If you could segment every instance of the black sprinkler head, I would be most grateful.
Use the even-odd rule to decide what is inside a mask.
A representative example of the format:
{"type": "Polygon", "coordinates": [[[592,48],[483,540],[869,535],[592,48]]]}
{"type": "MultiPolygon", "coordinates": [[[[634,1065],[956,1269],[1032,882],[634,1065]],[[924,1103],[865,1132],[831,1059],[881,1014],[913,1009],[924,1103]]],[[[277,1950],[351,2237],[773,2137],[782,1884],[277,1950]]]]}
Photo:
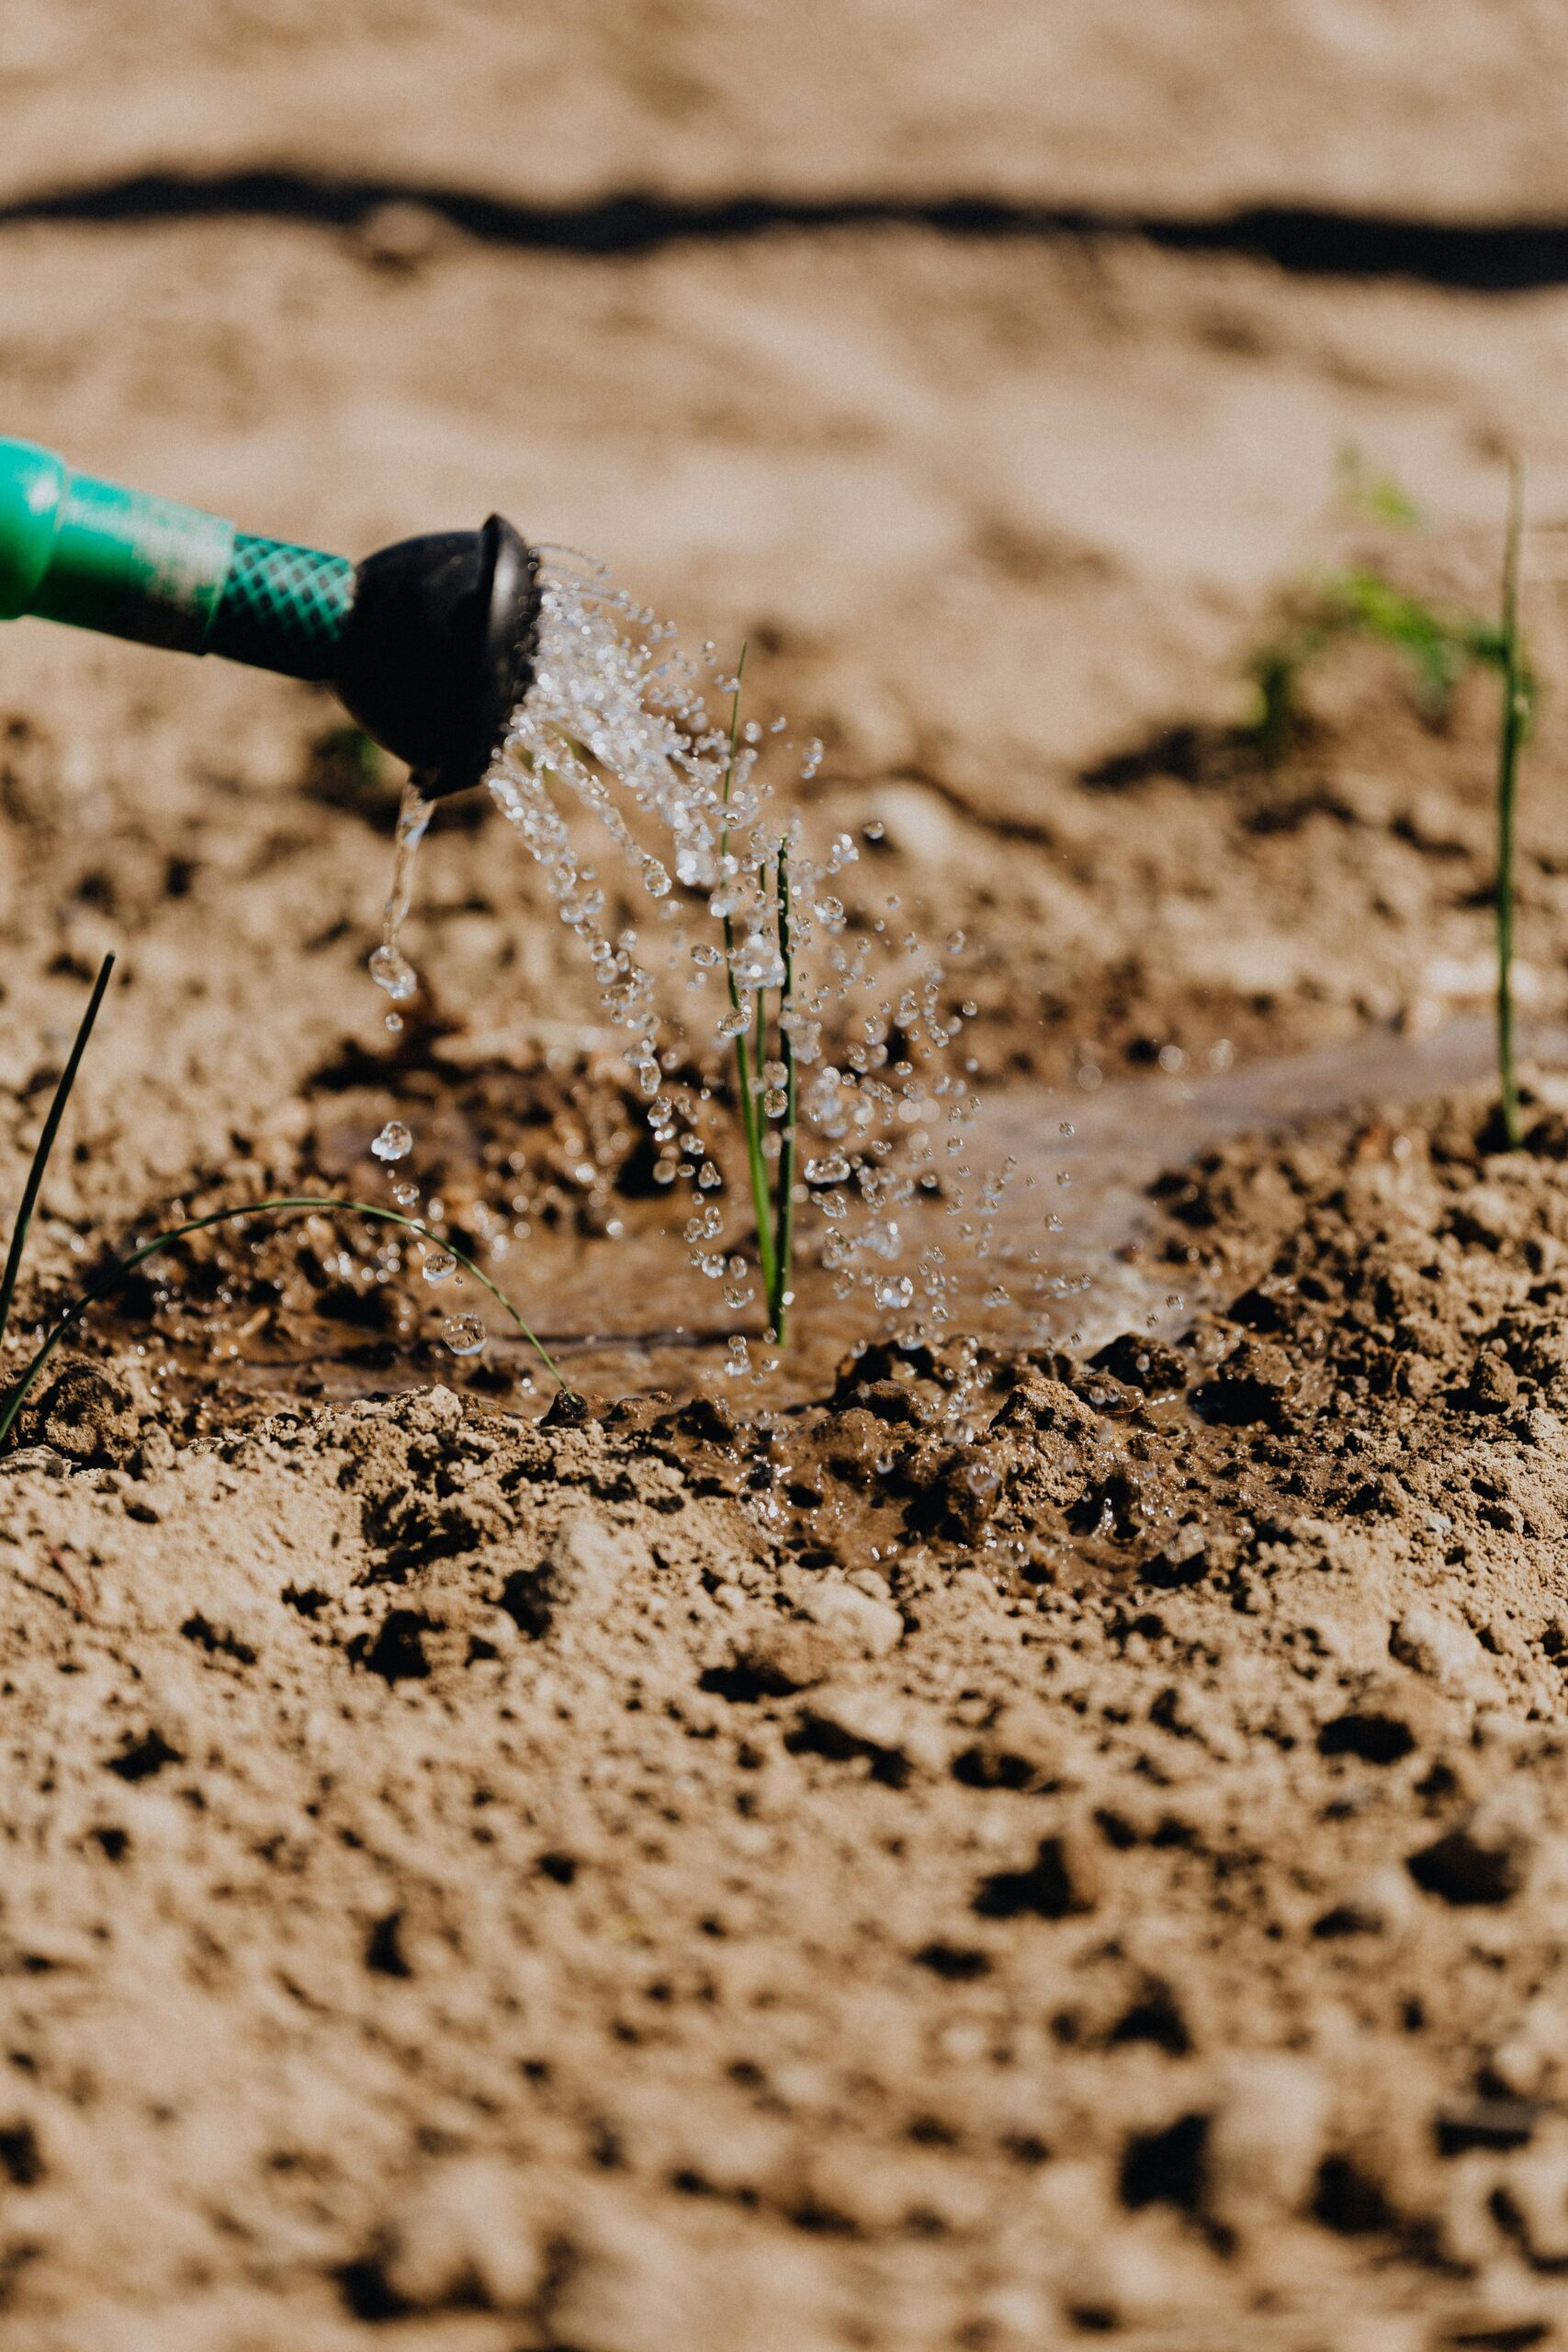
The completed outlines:
{"type": "Polygon", "coordinates": [[[341,555],[242,532],[218,517],[73,471],[51,452],[24,442],[0,440],[0,621],[29,614],[195,654],[213,654],[295,678],[330,683],[367,733],[409,764],[426,795],[447,795],[480,782],[533,673],[539,616],[538,558],[508,521],[492,514],[481,530],[428,535],[396,543],[356,565],[341,555]]]}
{"type": "Polygon", "coordinates": [[[400,541],[372,554],[356,566],[353,603],[335,650],[330,682],[348,710],[375,740],[408,763],[422,792],[432,797],[458,792],[481,781],[502,741],[508,718],[532,680],[539,617],[538,556],[506,519],[493,513],[479,531],[434,533],[400,541]]]}

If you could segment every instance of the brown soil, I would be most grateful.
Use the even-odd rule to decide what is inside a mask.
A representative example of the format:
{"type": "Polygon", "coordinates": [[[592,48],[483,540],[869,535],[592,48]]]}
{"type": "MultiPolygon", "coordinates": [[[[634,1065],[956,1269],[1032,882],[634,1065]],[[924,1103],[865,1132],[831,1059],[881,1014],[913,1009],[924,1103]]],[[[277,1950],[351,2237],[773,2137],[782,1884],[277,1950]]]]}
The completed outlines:
{"type": "MultiPolygon", "coordinates": [[[[350,1213],[193,1242],[98,1310],[38,1393],[0,1476],[6,1869],[0,1881],[0,2336],[22,2352],[1016,2352],[1102,2339],[1151,2352],[1410,2352],[1568,2344],[1568,1600],[1560,1557],[1568,1509],[1568,1091],[1533,1070],[1523,1152],[1500,1151],[1484,1090],[1427,1100],[1386,1063],[1366,1107],[1270,1121],[1193,1159],[1188,1084],[1375,1034],[1395,1057],[1485,1008],[1494,687],[1475,678],[1435,728],[1384,655],[1337,654],[1278,767],[1247,737],[1245,662],[1305,566],[1359,553],[1477,609],[1494,597],[1504,447],[1529,460],[1529,622],[1548,689],[1522,812],[1519,988],[1532,1018],[1568,1014],[1560,596],[1568,298],[1325,280],[1111,236],[949,237],[908,220],[588,255],[472,242],[434,212],[359,220],[7,221],[0,421],[99,468],[348,552],[502,506],[536,536],[587,546],[697,636],[750,644],[755,695],[827,744],[807,820],[865,842],[847,898],[969,939],[953,976],[984,1092],[1043,1172],[1062,1124],[1110,1104],[1156,1179],[1077,1351],[1021,1306],[908,1351],[844,1323],[807,1250],[800,1351],[764,1416],[721,1380],[660,1237],[666,1208],[586,976],[513,843],[471,803],[446,808],[422,853],[409,945],[430,984],[394,1040],[364,970],[388,880],[394,775],[361,769],[318,693],[23,623],[0,651],[0,1201],[11,1203],[98,955],[122,960],[47,1189],[21,1319],[29,1329],[116,1246],[166,1216],[300,1187],[386,1197],[368,1139],[395,1113],[457,1234],[555,1337],[693,1328],[564,1358],[591,1408],[558,1403],[505,1344],[459,1365],[438,1341],[445,1308],[350,1213]],[[1335,452],[1352,440],[1422,498],[1431,527],[1405,539],[1329,514],[1335,452]]],[[[1051,141],[1028,94],[1042,29],[1014,8],[989,46],[949,10],[897,37],[861,6],[827,27],[545,12],[400,11],[17,9],[0,34],[14,190],[155,166],[366,173],[550,203],[643,183],[665,194],[977,191],[1155,213],[1268,199],[1520,217],[1558,205],[1552,25],[1521,8],[1376,45],[1374,15],[1156,9],[1134,39],[1055,11],[1051,141]]],[[[1086,1234],[1114,1171],[1115,1120],[1073,1194],[1086,1234]]]]}
{"type": "Polygon", "coordinates": [[[973,0],[962,12],[931,0],[797,0],[786,10],[708,0],[620,0],[614,7],[502,0],[343,0],[330,11],[277,0],[9,0],[0,37],[0,196],[33,196],[151,170],[195,175],[281,166],[318,175],[364,175],[560,205],[646,189],[680,198],[968,196],[1194,216],[1272,199],[1441,220],[1561,218],[1568,197],[1564,85],[1568,37],[1560,11],[1537,0],[1424,0],[1417,20],[1395,0],[1150,0],[1130,20],[1089,0],[973,0]]]}

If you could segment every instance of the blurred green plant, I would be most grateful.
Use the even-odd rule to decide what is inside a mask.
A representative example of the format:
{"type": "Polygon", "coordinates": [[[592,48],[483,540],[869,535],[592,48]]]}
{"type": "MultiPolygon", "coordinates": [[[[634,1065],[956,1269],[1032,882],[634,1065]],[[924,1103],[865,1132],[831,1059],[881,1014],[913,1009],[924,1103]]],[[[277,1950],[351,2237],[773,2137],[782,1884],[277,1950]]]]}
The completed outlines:
{"type": "Polygon", "coordinates": [[[1503,627],[1491,617],[1442,609],[1400,589],[1371,569],[1354,568],[1328,574],[1310,592],[1301,616],[1286,632],[1260,646],[1248,665],[1258,700],[1251,733],[1267,763],[1277,764],[1299,731],[1303,675],[1335,643],[1358,639],[1381,642],[1404,656],[1411,667],[1418,706],[1429,724],[1442,723],[1463,676],[1477,666],[1502,672],[1506,661],[1503,627]]]}
{"type": "Polygon", "coordinates": [[[1518,1148],[1522,1141],[1516,1063],[1513,988],[1514,874],[1515,821],[1519,760],[1533,722],[1536,691],[1518,623],[1519,558],[1523,526],[1523,472],[1517,457],[1511,461],[1499,633],[1503,684],[1499,729],[1496,799],[1497,831],[1495,893],[1496,1018],[1501,1115],[1505,1139],[1509,1149],[1518,1148]]]}
{"type": "MultiPolygon", "coordinates": [[[[1443,724],[1462,679],[1478,666],[1504,673],[1507,661],[1504,623],[1488,616],[1442,606],[1402,589],[1373,565],[1356,564],[1330,571],[1298,593],[1290,622],[1257,650],[1247,664],[1258,699],[1249,732],[1263,759],[1277,765],[1302,728],[1302,684],[1308,672],[1337,644],[1348,640],[1369,640],[1388,646],[1408,663],[1418,707],[1429,725],[1443,724]]],[[[1393,475],[1371,469],[1355,444],[1342,447],[1336,463],[1336,499],[1342,516],[1398,529],[1417,530],[1425,523],[1422,511],[1393,475]]]]}
{"type": "Polygon", "coordinates": [[[1347,515],[1397,528],[1419,528],[1425,522],[1423,512],[1393,475],[1371,469],[1358,443],[1347,441],[1338,450],[1336,462],[1336,487],[1338,504],[1347,515]]]}
{"type": "MultiPolygon", "coordinates": [[[[1523,519],[1523,474],[1517,457],[1510,465],[1500,611],[1496,616],[1435,605],[1398,586],[1371,567],[1357,566],[1329,573],[1301,597],[1292,625],[1258,649],[1248,664],[1258,704],[1250,731],[1257,750],[1270,767],[1279,763],[1301,727],[1301,684],[1305,673],[1337,643],[1356,638],[1386,645],[1409,663],[1419,709],[1430,724],[1441,724],[1464,677],[1475,669],[1494,671],[1502,684],[1496,768],[1495,917],[1496,956],[1495,1003],[1501,1127],[1509,1149],[1522,1142],[1517,1072],[1513,968],[1516,822],[1519,765],[1534,720],[1539,690],[1519,619],[1519,577],[1523,519]]],[[[1420,524],[1420,512],[1392,477],[1369,475],[1358,451],[1342,451],[1337,473],[1340,497],[1348,511],[1405,528],[1420,524]]]]}

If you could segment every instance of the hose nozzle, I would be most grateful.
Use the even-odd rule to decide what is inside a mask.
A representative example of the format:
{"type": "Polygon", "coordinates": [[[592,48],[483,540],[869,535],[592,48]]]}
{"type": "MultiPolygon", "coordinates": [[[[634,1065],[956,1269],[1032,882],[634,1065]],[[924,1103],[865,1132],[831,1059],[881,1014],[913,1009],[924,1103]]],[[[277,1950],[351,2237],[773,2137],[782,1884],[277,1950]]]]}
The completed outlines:
{"type": "Polygon", "coordinates": [[[51,452],[23,442],[0,440],[0,620],[28,614],[191,653],[209,653],[295,677],[330,684],[351,714],[377,741],[409,764],[422,790],[434,797],[481,782],[533,673],[538,617],[537,556],[507,520],[493,514],[480,530],[438,533],[400,541],[355,564],[341,556],[243,533],[219,517],[73,472],[51,452]]]}

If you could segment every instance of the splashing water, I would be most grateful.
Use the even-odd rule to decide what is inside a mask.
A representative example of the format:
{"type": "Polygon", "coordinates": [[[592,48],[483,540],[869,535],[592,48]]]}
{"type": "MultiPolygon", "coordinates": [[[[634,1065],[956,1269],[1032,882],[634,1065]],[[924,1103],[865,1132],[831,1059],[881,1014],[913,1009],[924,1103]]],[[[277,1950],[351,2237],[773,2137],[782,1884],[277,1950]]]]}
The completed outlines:
{"type": "Polygon", "coordinates": [[[471,1312],[465,1312],[447,1318],[442,1326],[442,1336],[451,1353],[462,1357],[477,1355],[485,1348],[487,1338],[485,1327],[479,1316],[471,1312]]]}
{"type": "MultiPolygon", "coordinates": [[[[977,1100],[951,1053],[963,1022],[945,1009],[946,969],[886,899],[878,909],[845,907],[857,846],[842,832],[814,853],[761,769],[766,751],[788,752],[781,721],[745,724],[732,745],[729,710],[709,711],[708,695],[729,699],[739,689],[705,646],[700,664],[676,647],[673,630],[596,571],[579,571],[557,549],[544,565],[538,650],[532,680],[487,780],[494,800],[537,865],[562,923],[579,939],[648,1110],[660,1185],[687,1185],[686,1253],[699,1276],[722,1282],[727,1305],[742,1304],[750,1202],[725,1181],[722,1136],[739,1036],[750,1039],[761,1150],[775,1175],[795,1144],[809,1156],[791,1193],[796,1210],[816,1212],[801,1245],[815,1250],[840,1299],[858,1293],[906,1339],[937,1335],[951,1317],[954,1278],[948,1253],[899,1229],[905,1204],[939,1200],[958,1222],[961,1249],[979,1254],[1010,1170],[982,1175],[974,1208],[964,1140],[977,1100]],[[764,993],[785,988],[787,946],[791,989],[778,1018],[796,1084],[760,1041],[764,993]],[[601,879],[583,820],[607,839],[613,870],[601,879]],[[626,922],[626,901],[647,904],[647,918],[626,922]],[[780,938],[780,902],[788,905],[788,942],[780,938]]],[[[396,870],[372,975],[396,1003],[412,992],[417,979],[397,941],[430,808],[411,786],[399,820],[396,870]]],[[[799,780],[816,775],[823,752],[816,741],[794,756],[799,780]]],[[[744,1341],[732,1344],[731,1373],[748,1367],[744,1341]]]]}
{"type": "Polygon", "coordinates": [[[391,1164],[406,1157],[412,1148],[412,1136],[406,1125],[400,1121],[389,1120],[371,1143],[370,1152],[384,1163],[391,1164]]]}

